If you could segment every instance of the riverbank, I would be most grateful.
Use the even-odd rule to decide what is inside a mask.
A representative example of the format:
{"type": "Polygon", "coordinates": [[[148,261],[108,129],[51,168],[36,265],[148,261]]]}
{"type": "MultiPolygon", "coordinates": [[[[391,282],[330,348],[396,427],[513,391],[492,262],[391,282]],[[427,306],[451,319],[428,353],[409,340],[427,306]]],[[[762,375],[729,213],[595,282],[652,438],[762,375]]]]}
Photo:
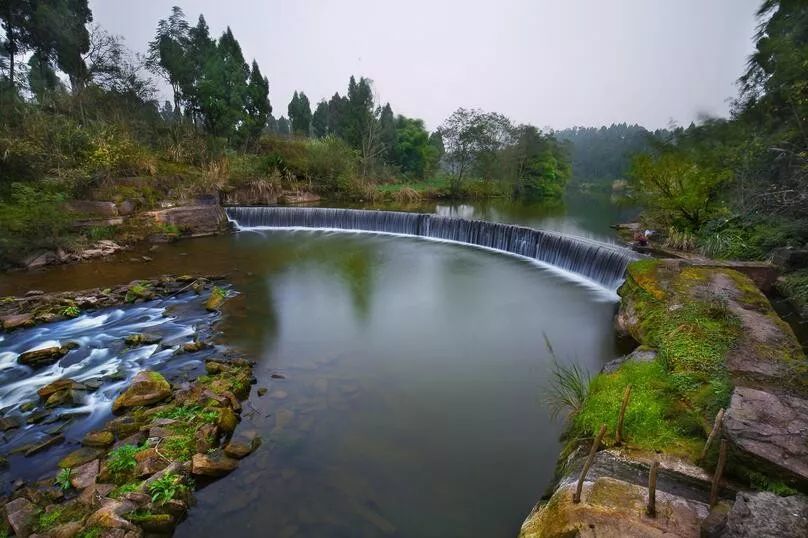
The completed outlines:
{"type": "Polygon", "coordinates": [[[613,364],[592,380],[580,407],[571,414],[554,491],[529,514],[520,536],[605,535],[751,536],[758,535],[803,536],[808,524],[808,448],[805,444],[808,426],[804,419],[808,408],[808,362],[790,327],[777,316],[768,300],[750,279],[731,269],[693,265],[683,260],[642,260],[629,266],[626,281],[618,292],[622,298],[616,324],[642,346],[618,365],[613,364]],[[571,500],[586,453],[602,423],[607,433],[583,484],[580,503],[571,500]],[[720,496],[715,504],[710,502],[711,480],[719,458],[720,438],[728,447],[720,496]],[[656,516],[647,515],[649,469],[653,461],[659,462],[661,479],[656,482],[656,516]],[[623,398],[627,387],[631,387],[623,425],[623,443],[617,442],[616,431],[623,398]],[[718,438],[703,448],[720,412],[718,438]]]}
{"type": "MultiPolygon", "coordinates": [[[[168,330],[153,322],[148,331],[127,333],[120,344],[122,356],[177,356],[185,366],[161,373],[148,366],[127,379],[123,371],[99,377],[94,370],[73,377],[47,376],[48,384],[38,385],[38,373],[58,362],[65,366],[58,371],[75,371],[73,354],[96,345],[82,337],[48,347],[46,342],[14,357],[17,363],[32,370],[37,399],[6,407],[2,425],[10,453],[3,456],[4,471],[19,475],[28,458],[36,459],[33,480],[16,479],[0,500],[4,517],[0,524],[2,535],[29,536],[136,536],[171,533],[193,502],[193,489],[232,472],[260,443],[260,438],[248,431],[237,432],[243,401],[247,399],[253,379],[251,362],[240,357],[233,349],[211,342],[219,308],[232,293],[215,277],[167,276],[111,288],[54,293],[32,292],[23,297],[5,298],[0,308],[6,334],[3,339],[11,342],[38,323],[48,327],[83,320],[93,326],[91,317],[125,307],[151,309],[155,306],[171,319],[180,308],[209,313],[192,315],[193,332],[168,330]],[[110,403],[113,416],[100,424],[92,424],[93,417],[110,403]],[[95,400],[107,402],[83,419],[82,410],[95,400]],[[30,433],[38,438],[35,442],[23,444],[30,433]],[[66,454],[64,449],[77,444],[81,446],[66,454]],[[72,437],[89,429],[79,440],[72,437]]],[[[19,399],[18,390],[5,396],[19,399]]]]}

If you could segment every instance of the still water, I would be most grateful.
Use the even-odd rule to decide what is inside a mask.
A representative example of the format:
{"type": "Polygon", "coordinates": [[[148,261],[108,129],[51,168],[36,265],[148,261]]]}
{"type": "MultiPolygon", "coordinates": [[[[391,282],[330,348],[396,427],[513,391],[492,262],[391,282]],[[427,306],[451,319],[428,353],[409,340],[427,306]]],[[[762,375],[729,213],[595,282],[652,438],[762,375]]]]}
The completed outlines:
{"type": "MultiPolygon", "coordinates": [[[[187,521],[178,528],[177,536],[377,537],[515,537],[522,520],[548,485],[560,446],[558,438],[562,425],[551,420],[541,399],[552,361],[545,345],[545,335],[561,362],[576,362],[592,372],[618,354],[612,327],[614,295],[525,260],[459,245],[380,235],[309,231],[264,231],[201,239],[160,246],[149,263],[130,263],[127,255],[113,261],[15,276],[1,282],[0,293],[101,286],[163,273],[225,273],[239,295],[227,303],[221,326],[223,338],[256,361],[257,386],[269,389],[262,398],[253,390],[239,430],[257,430],[265,443],[229,477],[202,488],[187,521]]],[[[608,234],[608,227],[582,220],[534,215],[537,221],[557,218],[587,235],[608,234]]],[[[470,210],[446,207],[437,211],[470,210]]]]}

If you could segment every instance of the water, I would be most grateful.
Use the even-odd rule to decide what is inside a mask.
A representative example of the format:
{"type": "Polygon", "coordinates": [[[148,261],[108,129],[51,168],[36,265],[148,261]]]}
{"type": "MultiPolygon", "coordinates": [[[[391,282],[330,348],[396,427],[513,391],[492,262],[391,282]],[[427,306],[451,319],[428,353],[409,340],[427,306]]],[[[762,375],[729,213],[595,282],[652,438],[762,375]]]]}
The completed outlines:
{"type": "Polygon", "coordinates": [[[16,275],[0,281],[0,293],[20,293],[30,289],[76,289],[101,286],[168,273],[223,273],[241,294],[227,302],[222,323],[223,338],[257,361],[258,386],[269,390],[262,398],[254,390],[245,408],[240,430],[256,429],[265,443],[229,477],[203,487],[188,520],[178,528],[177,536],[460,537],[515,536],[524,517],[548,486],[559,450],[560,423],[550,420],[542,398],[552,360],[543,343],[546,334],[561,362],[575,362],[592,372],[619,354],[612,327],[614,296],[559,271],[519,258],[456,244],[385,235],[299,230],[267,230],[160,245],[149,264],[130,261],[131,252],[104,263],[60,267],[49,271],[16,275]]]}

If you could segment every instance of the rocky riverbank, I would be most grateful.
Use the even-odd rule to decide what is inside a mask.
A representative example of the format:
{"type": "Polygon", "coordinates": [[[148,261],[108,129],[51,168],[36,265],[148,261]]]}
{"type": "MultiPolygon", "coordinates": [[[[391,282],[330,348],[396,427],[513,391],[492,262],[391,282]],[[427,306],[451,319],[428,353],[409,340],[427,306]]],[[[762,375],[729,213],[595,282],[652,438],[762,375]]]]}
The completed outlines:
{"type": "Polygon", "coordinates": [[[520,536],[527,538],[551,536],[762,536],[801,537],[808,536],[808,435],[808,362],[791,329],[776,314],[766,298],[749,278],[730,268],[705,266],[681,260],[645,260],[632,264],[620,292],[621,300],[617,326],[643,346],[593,379],[582,403],[570,416],[566,448],[560,459],[556,486],[525,520],[520,536]],[[583,483],[579,503],[572,500],[588,450],[601,423],[608,430],[583,483]],[[718,464],[720,440],[727,442],[726,463],[715,503],[710,500],[711,482],[718,464]],[[653,462],[659,464],[654,515],[649,515],[648,476],[653,462]],[[621,404],[627,385],[630,389],[621,444],[615,437],[621,404]],[[708,436],[718,422],[717,436],[703,453],[708,436]]]}
{"type": "MultiPolygon", "coordinates": [[[[63,376],[35,388],[38,400],[4,409],[3,438],[36,425],[46,425],[37,442],[19,447],[2,459],[5,474],[14,471],[20,456],[37,457],[36,480],[15,480],[0,499],[0,536],[127,537],[170,534],[192,505],[194,488],[227,474],[260,445],[260,438],[249,432],[237,432],[242,406],[253,384],[252,363],[223,345],[213,345],[202,323],[194,322],[195,334],[166,341],[158,332],[132,332],[120,344],[131,357],[140,357],[139,350],[167,357],[187,357],[189,367],[201,362],[204,371],[187,370],[172,383],[162,374],[150,368],[141,369],[126,383],[117,382],[115,374],[107,377],[113,383],[104,388],[104,377],[78,380],[63,376]],[[81,417],[74,412],[87,407],[87,394],[102,391],[113,416],[85,433],[74,450],[65,453],[63,447],[77,442],[69,436],[66,426],[81,417]]],[[[185,307],[209,313],[206,322],[209,326],[218,319],[216,313],[230,293],[208,277],[168,276],[109,289],[46,294],[35,291],[24,297],[5,298],[0,309],[7,337],[23,334],[32,326],[69,323],[70,318],[115,310],[124,305],[153,309],[179,294],[187,294],[187,300],[177,301],[171,308],[185,307]]],[[[17,368],[28,368],[33,374],[59,361],[71,362],[71,353],[77,353],[78,343],[39,347],[16,355],[17,368]]],[[[172,316],[168,308],[162,308],[164,316],[172,316]]]]}

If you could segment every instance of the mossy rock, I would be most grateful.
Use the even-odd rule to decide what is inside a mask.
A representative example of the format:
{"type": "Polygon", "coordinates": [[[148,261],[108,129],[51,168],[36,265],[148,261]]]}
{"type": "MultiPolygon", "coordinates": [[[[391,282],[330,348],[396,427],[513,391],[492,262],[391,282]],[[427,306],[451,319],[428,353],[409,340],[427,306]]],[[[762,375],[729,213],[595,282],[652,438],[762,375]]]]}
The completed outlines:
{"type": "Polygon", "coordinates": [[[130,386],[114,402],[112,408],[112,412],[118,412],[125,408],[129,408],[141,406],[146,406],[158,403],[170,397],[171,393],[171,386],[162,375],[156,372],[143,370],[134,377],[130,386]]]}

